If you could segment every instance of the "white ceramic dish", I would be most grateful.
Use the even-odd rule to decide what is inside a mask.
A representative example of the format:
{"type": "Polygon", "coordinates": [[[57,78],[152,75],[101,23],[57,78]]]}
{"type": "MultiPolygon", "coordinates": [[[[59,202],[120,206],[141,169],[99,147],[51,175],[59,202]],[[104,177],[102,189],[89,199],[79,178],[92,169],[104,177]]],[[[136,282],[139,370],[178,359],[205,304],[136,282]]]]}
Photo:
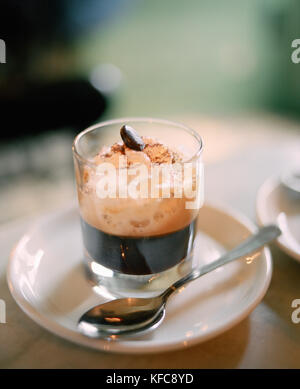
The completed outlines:
{"type": "MultiPolygon", "coordinates": [[[[7,278],[10,290],[18,305],[36,322],[53,333],[78,344],[101,350],[124,353],[152,353],[184,348],[209,339],[227,330],[242,320],[251,312],[264,296],[270,282],[272,270],[271,256],[268,248],[264,248],[259,254],[251,258],[244,258],[220,268],[187,286],[185,290],[171,298],[167,306],[167,311],[165,319],[161,326],[148,334],[124,338],[90,339],[77,332],[76,325],[78,319],[85,310],[105,300],[97,294],[97,288],[91,286],[85,278],[81,259],[82,245],[77,211],[74,207],[61,212],[42,217],[31,230],[27,232],[17,244],[11,255],[7,271],[7,278]]],[[[206,205],[200,211],[195,253],[202,264],[216,259],[224,250],[230,249],[236,245],[255,229],[254,225],[238,213],[206,205]]]]}
{"type": "Polygon", "coordinates": [[[277,243],[280,248],[296,260],[300,261],[300,195],[294,193],[285,187],[280,183],[280,179],[276,176],[268,179],[261,187],[258,192],[256,206],[257,214],[257,218],[260,225],[264,225],[276,222],[282,230],[282,235],[277,239],[277,243]]]}

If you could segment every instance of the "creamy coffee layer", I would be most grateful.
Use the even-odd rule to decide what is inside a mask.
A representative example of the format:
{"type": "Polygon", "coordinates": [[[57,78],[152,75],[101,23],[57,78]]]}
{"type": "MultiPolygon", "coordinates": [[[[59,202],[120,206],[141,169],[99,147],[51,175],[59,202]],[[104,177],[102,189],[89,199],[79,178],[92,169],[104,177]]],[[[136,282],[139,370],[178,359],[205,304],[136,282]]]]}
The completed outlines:
{"type": "MultiPolygon", "coordinates": [[[[122,142],[102,147],[98,154],[93,159],[94,167],[85,168],[82,185],[79,185],[78,194],[82,219],[90,225],[108,234],[129,237],[148,237],[162,235],[181,230],[190,224],[198,214],[198,209],[186,209],[186,202],[195,200],[200,193],[196,193],[194,198],[188,198],[183,194],[181,198],[176,198],[175,187],[181,169],[178,169],[186,158],[184,154],[170,148],[155,139],[143,137],[144,146],[143,150],[134,150],[128,147],[122,142]],[[149,196],[145,198],[119,198],[99,198],[96,188],[99,178],[96,167],[104,163],[110,163],[117,168],[130,170],[142,164],[146,166],[149,172],[148,179],[149,196]],[[169,167],[170,179],[166,181],[160,173],[158,184],[160,195],[163,190],[169,190],[171,198],[151,198],[150,189],[154,181],[152,169],[154,165],[159,169],[166,165],[169,167]]],[[[135,177],[129,175],[129,181],[135,177]]]]}

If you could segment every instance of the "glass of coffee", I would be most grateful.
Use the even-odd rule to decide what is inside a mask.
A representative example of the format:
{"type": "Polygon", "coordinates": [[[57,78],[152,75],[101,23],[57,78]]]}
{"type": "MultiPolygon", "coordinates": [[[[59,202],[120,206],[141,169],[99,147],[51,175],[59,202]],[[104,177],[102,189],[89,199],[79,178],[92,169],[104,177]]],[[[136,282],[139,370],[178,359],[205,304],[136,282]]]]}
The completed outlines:
{"type": "Polygon", "coordinates": [[[100,123],[85,130],[76,137],[73,144],[73,152],[84,249],[84,261],[89,279],[93,281],[100,292],[116,296],[147,296],[159,293],[171,284],[191,271],[195,264],[193,249],[196,230],[196,219],[203,202],[203,187],[202,142],[200,136],[194,131],[186,126],[165,120],[146,118],[125,118],[100,123]]]}

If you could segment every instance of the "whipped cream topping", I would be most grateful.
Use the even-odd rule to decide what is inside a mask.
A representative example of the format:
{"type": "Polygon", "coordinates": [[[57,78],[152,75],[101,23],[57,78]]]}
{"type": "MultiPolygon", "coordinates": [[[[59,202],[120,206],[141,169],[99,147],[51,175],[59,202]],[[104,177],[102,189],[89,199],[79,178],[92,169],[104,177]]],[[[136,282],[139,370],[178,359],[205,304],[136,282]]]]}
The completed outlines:
{"type": "MultiPolygon", "coordinates": [[[[183,154],[154,139],[143,137],[145,145],[144,149],[140,151],[132,150],[122,142],[102,147],[92,161],[98,166],[108,162],[117,168],[121,167],[129,170],[141,164],[145,165],[150,173],[153,166],[161,168],[166,164],[170,167],[170,179],[167,183],[161,176],[158,184],[161,190],[167,186],[170,191],[170,198],[153,198],[149,196],[145,198],[133,198],[129,197],[123,198],[99,198],[96,188],[98,178],[95,169],[86,166],[83,175],[83,183],[78,188],[78,192],[81,214],[85,221],[91,225],[109,234],[130,237],[145,237],[162,235],[182,229],[192,222],[198,213],[198,209],[186,209],[186,202],[194,199],[187,199],[184,194],[178,199],[174,194],[174,187],[178,173],[178,165],[186,158],[183,154]],[[126,157],[124,163],[121,157],[126,157]]],[[[149,188],[151,188],[152,175],[148,174],[149,188]]]]}

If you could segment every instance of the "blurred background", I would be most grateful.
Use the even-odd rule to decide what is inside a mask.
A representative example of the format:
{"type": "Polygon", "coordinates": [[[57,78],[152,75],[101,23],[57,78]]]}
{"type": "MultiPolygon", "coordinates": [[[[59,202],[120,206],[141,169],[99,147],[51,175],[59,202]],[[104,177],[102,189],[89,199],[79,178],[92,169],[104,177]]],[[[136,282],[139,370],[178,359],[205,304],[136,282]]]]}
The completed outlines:
{"type": "MultiPolygon", "coordinates": [[[[0,223],[56,207],[74,199],[75,190],[72,161],[71,144],[75,134],[97,121],[125,116],[151,116],[186,121],[196,117],[211,117],[223,120],[229,117],[257,117],[272,115],[299,123],[300,111],[300,66],[291,62],[291,42],[300,36],[300,0],[186,0],[54,0],[50,1],[26,0],[0,0],[0,38],[6,43],[6,63],[0,63],[0,107],[1,129],[0,162],[0,223]]],[[[218,142],[217,131],[214,142],[218,142]]]]}

